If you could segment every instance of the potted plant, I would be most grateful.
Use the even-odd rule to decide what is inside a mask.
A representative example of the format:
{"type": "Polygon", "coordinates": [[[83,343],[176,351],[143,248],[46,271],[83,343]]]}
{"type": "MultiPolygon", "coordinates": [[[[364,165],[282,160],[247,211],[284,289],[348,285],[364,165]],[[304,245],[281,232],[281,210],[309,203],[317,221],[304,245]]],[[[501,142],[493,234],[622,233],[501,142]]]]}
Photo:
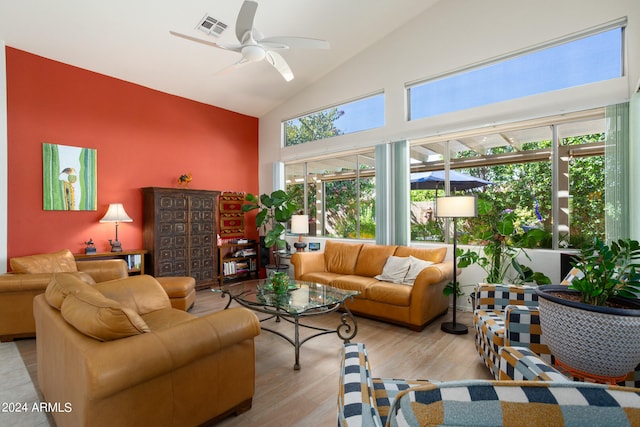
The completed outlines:
{"type": "Polygon", "coordinates": [[[640,242],[629,239],[621,239],[608,245],[596,237],[592,244],[582,247],[578,261],[573,263],[575,277],[568,286],[561,285],[543,286],[536,289],[540,307],[540,320],[544,338],[552,353],[559,362],[575,370],[595,376],[621,379],[640,363],[640,304],[637,298],[640,288],[640,242]]]}
{"type": "Polygon", "coordinates": [[[272,289],[274,293],[279,294],[286,294],[289,289],[290,282],[289,277],[285,272],[276,271],[270,275],[269,280],[272,289]]]}
{"type": "Polygon", "coordinates": [[[276,272],[280,269],[277,251],[285,247],[286,243],[284,236],[286,225],[298,208],[298,205],[292,200],[292,196],[283,190],[276,190],[269,194],[262,194],[259,198],[252,194],[247,194],[245,200],[248,202],[242,208],[243,212],[258,210],[256,217],[256,226],[263,229],[265,247],[270,248],[273,254],[276,272]]]}
{"type": "Polygon", "coordinates": [[[484,227],[477,230],[474,237],[482,242],[479,250],[469,249],[465,251],[458,249],[458,267],[463,268],[473,264],[479,265],[486,273],[485,282],[499,284],[503,283],[518,284],[536,283],[538,285],[551,283],[550,279],[542,273],[536,272],[518,260],[519,255],[523,255],[530,260],[530,258],[524,249],[538,246],[546,237],[547,233],[543,229],[532,227],[522,228],[517,226],[517,213],[509,208],[498,212],[490,201],[478,199],[478,215],[483,218],[484,227]]]}
{"type": "MultiPolygon", "coordinates": [[[[529,284],[544,285],[552,282],[544,273],[534,271],[529,267],[521,263],[517,258],[521,255],[531,260],[524,248],[536,247],[547,238],[547,234],[544,230],[534,227],[523,228],[517,226],[518,217],[515,211],[508,209],[497,211],[492,202],[478,198],[478,214],[482,219],[482,226],[475,229],[473,233],[462,236],[462,240],[468,244],[471,240],[479,240],[481,244],[480,248],[463,250],[458,248],[456,252],[457,268],[464,268],[476,263],[484,270],[487,276],[482,281],[486,283],[499,284],[507,283],[518,285],[529,284]]],[[[450,281],[444,289],[444,294],[450,296],[453,292],[453,285],[450,281]]],[[[470,296],[472,307],[475,296],[473,292],[470,296]]],[[[457,292],[458,297],[463,294],[459,286],[457,292]]]]}

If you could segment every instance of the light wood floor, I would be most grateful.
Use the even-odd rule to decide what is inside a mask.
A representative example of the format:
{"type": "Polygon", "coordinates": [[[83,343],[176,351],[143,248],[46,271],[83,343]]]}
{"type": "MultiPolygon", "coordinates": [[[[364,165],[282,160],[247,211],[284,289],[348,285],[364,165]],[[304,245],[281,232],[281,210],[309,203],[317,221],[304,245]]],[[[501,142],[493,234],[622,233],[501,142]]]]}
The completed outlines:
{"type": "MultiPolygon", "coordinates": [[[[220,427],[243,426],[259,426],[274,427],[293,426],[302,427],[336,426],[336,407],[342,343],[336,335],[331,334],[312,339],[303,345],[300,352],[301,371],[293,371],[294,347],[277,335],[264,331],[255,339],[256,351],[256,389],[251,410],[239,416],[227,418],[219,423],[220,427]]],[[[469,335],[451,335],[440,331],[440,324],[451,317],[450,313],[440,318],[420,332],[364,318],[358,317],[358,333],[352,341],[366,343],[374,377],[392,378],[449,380],[466,379],[492,379],[476,351],[473,343],[472,314],[467,312],[458,312],[457,321],[469,326],[469,335]]],[[[227,300],[207,290],[202,290],[198,293],[195,307],[190,311],[194,314],[200,316],[223,309],[227,300]]],[[[37,389],[35,339],[15,341],[37,389]]],[[[334,327],[339,324],[339,313],[313,318],[312,325],[334,327]]],[[[268,326],[286,333],[293,332],[293,327],[285,322],[268,326]]],[[[55,425],[50,417],[51,426],[55,425]]],[[[307,335],[301,331],[301,337],[307,335]]]]}

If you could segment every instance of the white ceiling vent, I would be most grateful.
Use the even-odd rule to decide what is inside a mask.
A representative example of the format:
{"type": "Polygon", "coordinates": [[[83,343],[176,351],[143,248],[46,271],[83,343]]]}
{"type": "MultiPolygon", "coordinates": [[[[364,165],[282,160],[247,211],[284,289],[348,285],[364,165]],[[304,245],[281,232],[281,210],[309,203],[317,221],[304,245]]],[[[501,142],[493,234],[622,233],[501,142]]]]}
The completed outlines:
{"type": "Polygon", "coordinates": [[[196,28],[204,32],[208,35],[212,35],[218,37],[224,32],[228,25],[210,16],[205,15],[199,22],[196,28]]]}

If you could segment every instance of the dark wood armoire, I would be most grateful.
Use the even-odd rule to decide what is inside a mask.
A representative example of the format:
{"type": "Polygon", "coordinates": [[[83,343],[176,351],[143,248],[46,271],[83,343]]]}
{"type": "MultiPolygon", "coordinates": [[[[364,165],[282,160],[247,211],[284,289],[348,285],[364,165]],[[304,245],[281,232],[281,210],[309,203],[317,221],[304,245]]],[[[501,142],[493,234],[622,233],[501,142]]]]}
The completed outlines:
{"type": "Polygon", "coordinates": [[[143,239],[144,247],[148,252],[148,272],[156,277],[173,276],[190,276],[196,278],[196,289],[205,289],[217,283],[218,267],[218,254],[215,237],[218,233],[218,191],[151,187],[142,188],[143,196],[143,239]]]}

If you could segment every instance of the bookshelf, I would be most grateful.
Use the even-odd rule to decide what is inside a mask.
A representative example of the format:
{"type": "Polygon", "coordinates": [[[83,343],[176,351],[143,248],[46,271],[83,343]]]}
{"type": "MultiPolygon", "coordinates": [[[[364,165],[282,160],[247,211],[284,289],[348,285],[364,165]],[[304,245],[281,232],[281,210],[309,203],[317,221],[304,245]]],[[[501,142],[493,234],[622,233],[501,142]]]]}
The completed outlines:
{"type": "Polygon", "coordinates": [[[219,251],[220,268],[219,275],[219,282],[221,285],[225,282],[259,277],[259,244],[255,241],[250,241],[246,243],[233,243],[229,242],[223,243],[218,247],[219,251]]]}
{"type": "Polygon", "coordinates": [[[75,260],[81,262],[84,260],[109,259],[123,259],[128,263],[129,275],[145,274],[145,269],[144,262],[145,254],[149,251],[145,250],[130,250],[132,251],[114,252],[107,252],[88,254],[74,254],[75,260]]]}

